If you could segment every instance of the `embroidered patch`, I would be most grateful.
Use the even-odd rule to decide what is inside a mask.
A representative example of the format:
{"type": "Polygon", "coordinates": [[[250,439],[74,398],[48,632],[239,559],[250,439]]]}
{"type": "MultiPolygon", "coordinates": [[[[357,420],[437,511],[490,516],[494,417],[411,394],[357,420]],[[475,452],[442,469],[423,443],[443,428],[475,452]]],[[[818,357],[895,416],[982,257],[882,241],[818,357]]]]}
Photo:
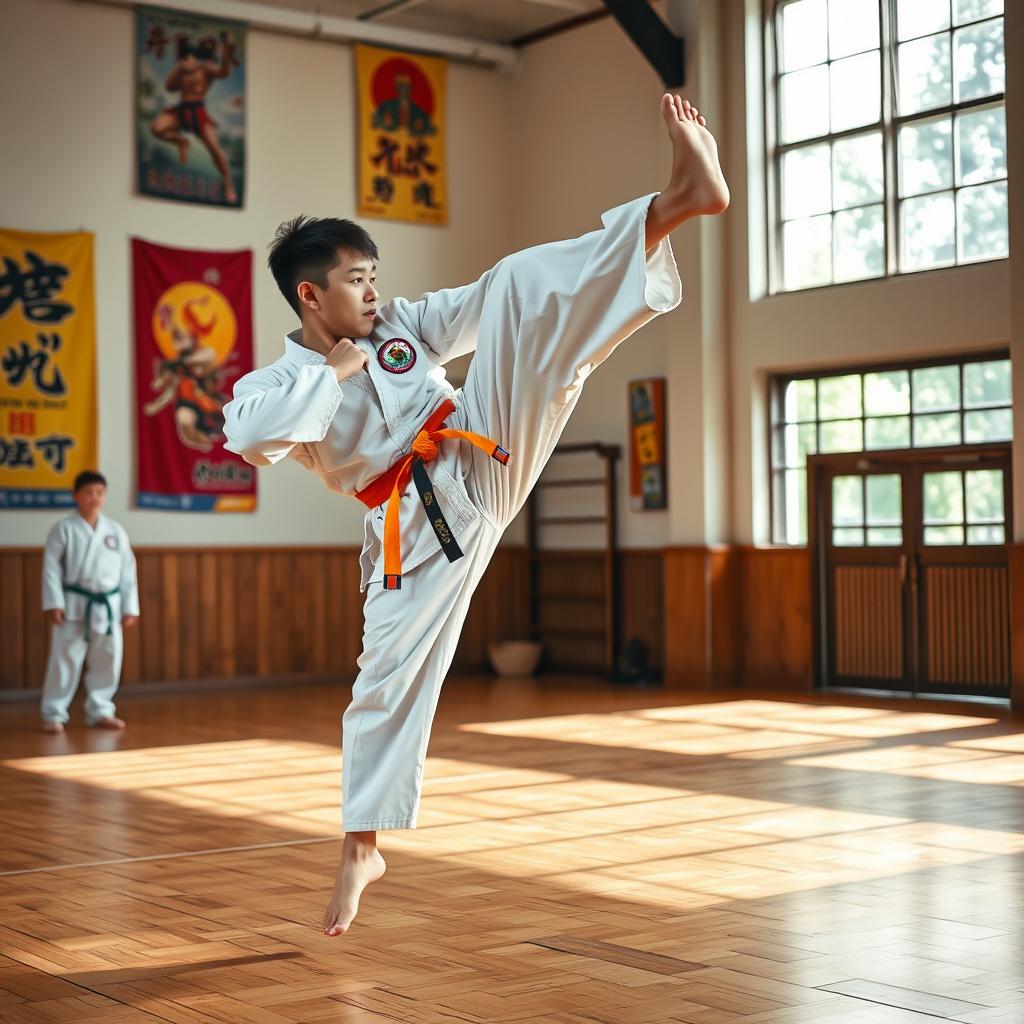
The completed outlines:
{"type": "Polygon", "coordinates": [[[116,535],[111,534],[106,536],[104,540],[105,545],[111,550],[117,551],[118,547],[118,539],[116,535]]]}
{"type": "Polygon", "coordinates": [[[413,367],[416,361],[416,352],[409,343],[402,339],[391,339],[382,345],[378,351],[378,360],[381,366],[387,371],[398,374],[405,373],[413,367]]]}

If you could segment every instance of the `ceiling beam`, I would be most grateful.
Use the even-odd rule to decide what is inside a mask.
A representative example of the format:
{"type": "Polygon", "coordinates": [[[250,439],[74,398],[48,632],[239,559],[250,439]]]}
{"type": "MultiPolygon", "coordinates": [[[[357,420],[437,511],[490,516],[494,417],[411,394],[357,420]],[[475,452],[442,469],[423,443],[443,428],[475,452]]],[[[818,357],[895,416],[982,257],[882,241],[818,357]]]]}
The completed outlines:
{"type": "Polygon", "coordinates": [[[659,75],[666,88],[677,88],[683,85],[685,77],[684,40],[673,33],[649,5],[648,0],[603,0],[606,7],[659,75]]]}

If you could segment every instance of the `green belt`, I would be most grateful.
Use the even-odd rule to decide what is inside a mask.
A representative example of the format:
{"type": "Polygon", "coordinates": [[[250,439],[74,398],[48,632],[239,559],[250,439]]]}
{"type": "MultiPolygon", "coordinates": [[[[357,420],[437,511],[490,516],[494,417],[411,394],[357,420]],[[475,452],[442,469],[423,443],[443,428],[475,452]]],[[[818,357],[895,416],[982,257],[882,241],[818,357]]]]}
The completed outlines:
{"type": "Polygon", "coordinates": [[[115,588],[106,592],[93,592],[75,584],[65,583],[63,587],[65,591],[70,591],[87,598],[84,626],[84,640],[89,641],[91,633],[91,612],[94,604],[101,604],[107,609],[108,623],[107,635],[111,635],[113,631],[113,613],[108,597],[118,594],[120,588],[115,588]]]}

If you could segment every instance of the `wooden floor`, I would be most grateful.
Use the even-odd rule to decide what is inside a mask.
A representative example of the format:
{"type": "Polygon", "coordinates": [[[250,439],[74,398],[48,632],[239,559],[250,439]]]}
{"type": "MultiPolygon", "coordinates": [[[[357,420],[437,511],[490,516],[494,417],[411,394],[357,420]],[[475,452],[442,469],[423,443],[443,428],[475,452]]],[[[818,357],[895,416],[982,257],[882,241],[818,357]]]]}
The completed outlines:
{"type": "Polygon", "coordinates": [[[315,686],[127,697],[118,706],[130,725],[123,737],[76,727],[60,738],[35,733],[34,705],[0,705],[0,1020],[7,1022],[204,1022],[270,1024],[323,1021],[428,1024],[510,1021],[562,1024],[688,1022],[695,1024],[881,1024],[946,1020],[984,1024],[1024,1022],[1024,719],[992,706],[844,698],[700,696],[566,681],[517,682],[471,679],[448,682],[436,724],[418,830],[379,834],[389,873],[367,893],[359,920],[346,938],[329,939],[317,928],[338,856],[341,687],[315,686]]]}

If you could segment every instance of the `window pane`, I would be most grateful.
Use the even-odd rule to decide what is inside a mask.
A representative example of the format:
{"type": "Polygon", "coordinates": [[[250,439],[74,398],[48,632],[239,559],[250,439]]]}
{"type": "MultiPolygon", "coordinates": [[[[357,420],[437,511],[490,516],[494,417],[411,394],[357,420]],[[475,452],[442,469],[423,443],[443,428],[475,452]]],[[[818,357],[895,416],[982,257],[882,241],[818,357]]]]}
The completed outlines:
{"type": "Polygon", "coordinates": [[[910,412],[910,391],[909,374],[907,370],[889,370],[864,374],[865,411],[866,415],[890,415],[910,412]]]}
{"type": "Polygon", "coordinates": [[[831,215],[786,222],[783,227],[784,265],[785,287],[790,290],[831,283],[831,215]]]}
{"type": "Polygon", "coordinates": [[[1010,359],[965,364],[963,370],[963,403],[966,408],[976,408],[997,405],[1010,405],[1012,400],[1011,392],[1010,359]]]}
{"type": "Polygon", "coordinates": [[[866,449],[873,450],[910,447],[910,416],[869,419],[866,422],[866,449]]]}
{"type": "Polygon", "coordinates": [[[806,472],[802,470],[788,470],[785,474],[785,500],[786,544],[805,544],[807,540],[806,479],[806,472]]]}
{"type": "Polygon", "coordinates": [[[1004,7],[1003,0],[955,0],[953,4],[955,23],[960,24],[1003,13],[1004,7]]]}
{"type": "Polygon", "coordinates": [[[878,0],[829,0],[829,21],[830,55],[833,59],[879,47],[879,11],[878,0]]]}
{"type": "Polygon", "coordinates": [[[907,271],[924,269],[953,264],[955,255],[955,211],[952,193],[942,193],[935,195],[904,200],[901,204],[901,269],[907,271]]]}
{"type": "Polygon", "coordinates": [[[864,546],[864,530],[861,528],[842,528],[833,530],[833,546],[840,547],[864,546]]]}
{"type": "Polygon", "coordinates": [[[914,416],[914,446],[930,446],[960,444],[960,413],[946,413],[942,414],[914,416]]]}
{"type": "Polygon", "coordinates": [[[820,451],[824,453],[858,451],[863,450],[862,431],[862,420],[843,420],[824,422],[820,425],[821,438],[820,443],[820,451]]]}
{"type": "Polygon", "coordinates": [[[861,413],[861,376],[857,374],[847,374],[847,375],[819,378],[819,419],[834,419],[850,417],[859,417],[861,413]]]}
{"type": "Polygon", "coordinates": [[[863,509],[863,477],[854,475],[834,477],[832,491],[832,526],[859,526],[864,524],[863,509]]]}
{"type": "Polygon", "coordinates": [[[832,165],[834,205],[836,209],[843,209],[883,200],[884,185],[882,134],[876,132],[837,141],[834,145],[832,165]]]}
{"type": "Polygon", "coordinates": [[[880,65],[880,56],[878,50],[836,61],[832,64],[830,73],[831,103],[831,131],[836,132],[877,122],[881,116],[880,65]]]}
{"type": "Polygon", "coordinates": [[[957,153],[957,166],[956,183],[969,185],[1007,176],[1005,106],[961,113],[956,119],[957,153]]]}
{"type": "Polygon", "coordinates": [[[793,422],[811,420],[816,419],[816,381],[811,379],[789,381],[786,387],[784,404],[786,422],[793,422]]]}
{"type": "Polygon", "coordinates": [[[960,407],[961,402],[959,366],[953,364],[947,365],[921,368],[913,370],[913,411],[932,411],[956,409],[960,407]]]}
{"type": "Polygon", "coordinates": [[[1002,18],[957,30],[954,34],[954,55],[957,101],[961,102],[1005,91],[1005,62],[1002,18]]]}
{"type": "Polygon", "coordinates": [[[785,444],[784,453],[785,465],[789,467],[801,467],[806,465],[806,455],[817,451],[817,428],[815,424],[809,424],[785,426],[785,444]]]}
{"type": "Polygon", "coordinates": [[[900,45],[898,51],[899,77],[899,111],[904,115],[950,104],[952,95],[950,45],[949,35],[944,34],[924,38],[900,45]]]}
{"type": "Polygon", "coordinates": [[[948,526],[946,527],[926,527],[924,531],[924,544],[939,546],[939,545],[952,546],[963,544],[963,526],[948,526]]]}
{"type": "Polygon", "coordinates": [[[901,492],[901,478],[899,474],[870,475],[866,480],[867,516],[867,524],[874,526],[883,526],[900,525],[902,521],[901,492]]]}
{"type": "Polygon", "coordinates": [[[1002,525],[989,525],[985,526],[972,526],[968,527],[968,544],[1001,544],[1005,543],[1005,527],[1002,525]]]}
{"type": "Polygon", "coordinates": [[[993,410],[967,412],[965,416],[964,430],[966,443],[976,443],[1012,440],[1012,413],[1010,409],[991,409],[993,410]]]}
{"type": "Polygon", "coordinates": [[[829,212],[832,208],[830,153],[827,143],[788,151],[784,156],[782,164],[783,182],[783,219],[787,220],[829,212]]]}
{"type": "Polygon", "coordinates": [[[962,499],[963,501],[962,474],[958,471],[940,471],[942,472],[925,473],[923,479],[924,501],[924,524],[954,524],[963,522],[962,499]]]}
{"type": "Polygon", "coordinates": [[[899,546],[903,543],[902,538],[902,531],[900,527],[888,527],[884,528],[875,528],[867,530],[867,540],[868,546],[899,546]]]}
{"type": "Polygon", "coordinates": [[[781,83],[782,142],[787,143],[827,134],[829,127],[829,91],[828,66],[822,65],[817,67],[783,76],[781,83]]]}
{"type": "Polygon", "coordinates": [[[834,220],[834,280],[838,282],[878,277],[884,273],[884,223],[883,206],[875,205],[836,213],[834,220]]]}
{"type": "Polygon", "coordinates": [[[898,38],[902,40],[949,28],[949,7],[946,0],[898,0],[898,38]]]}
{"type": "Polygon", "coordinates": [[[999,523],[1004,521],[1003,471],[998,469],[966,471],[966,507],[968,523],[999,523]]]}
{"type": "Polygon", "coordinates": [[[799,0],[783,8],[782,21],[782,41],[783,45],[782,70],[789,71],[824,62],[827,58],[827,28],[825,0],[799,0]]]}
{"type": "Polygon", "coordinates": [[[965,261],[1002,258],[1008,256],[1008,221],[1007,182],[995,183],[964,188],[956,195],[959,221],[959,247],[961,260],[965,261]]]}
{"type": "Polygon", "coordinates": [[[953,160],[952,127],[950,117],[932,121],[920,122],[902,127],[899,136],[900,172],[900,195],[904,196],[936,191],[953,186],[953,160]]]}

